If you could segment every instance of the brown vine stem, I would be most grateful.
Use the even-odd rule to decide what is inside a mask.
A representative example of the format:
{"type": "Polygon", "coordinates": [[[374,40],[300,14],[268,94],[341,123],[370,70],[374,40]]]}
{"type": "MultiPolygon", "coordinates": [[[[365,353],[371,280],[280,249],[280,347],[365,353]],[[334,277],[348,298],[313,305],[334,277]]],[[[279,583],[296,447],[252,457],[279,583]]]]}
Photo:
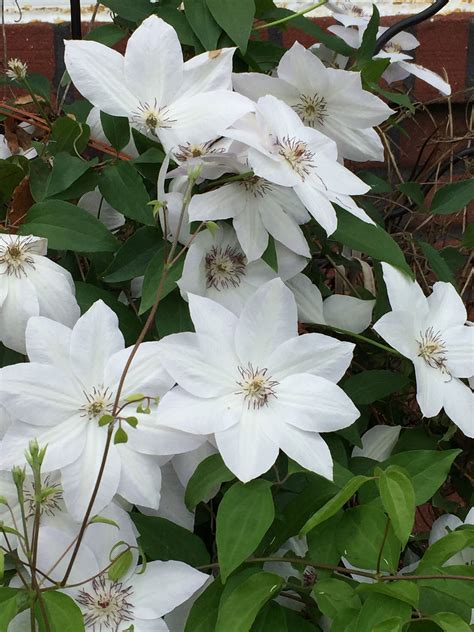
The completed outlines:
{"type": "MultiPolygon", "coordinates": [[[[351,568],[342,567],[313,561],[300,558],[276,557],[263,557],[259,558],[248,558],[245,563],[280,562],[309,566],[316,569],[331,570],[338,573],[348,575],[356,575],[370,578],[376,581],[405,581],[436,580],[442,579],[447,580],[474,581],[474,576],[445,574],[427,575],[378,575],[377,573],[351,568]]],[[[205,570],[218,569],[220,564],[214,563],[202,566],[196,568],[199,570],[205,570]]]]}
{"type": "MultiPolygon", "coordinates": [[[[177,231],[169,254],[166,258],[153,306],[128,358],[121,375],[115,398],[112,412],[112,416],[116,417],[120,408],[120,399],[128,372],[141,344],[144,340],[154,321],[158,307],[160,303],[165,282],[172,265],[173,256],[177,246],[179,236],[179,232],[182,221],[190,202],[195,179],[190,179],[184,199],[177,231]]],[[[114,431],[114,425],[112,422],[108,427],[105,447],[98,474],[90,500],[78,534],[77,540],[64,576],[59,585],[65,586],[70,575],[82,542],[93,508],[94,503],[98,493],[105,469],[114,431]]]]}

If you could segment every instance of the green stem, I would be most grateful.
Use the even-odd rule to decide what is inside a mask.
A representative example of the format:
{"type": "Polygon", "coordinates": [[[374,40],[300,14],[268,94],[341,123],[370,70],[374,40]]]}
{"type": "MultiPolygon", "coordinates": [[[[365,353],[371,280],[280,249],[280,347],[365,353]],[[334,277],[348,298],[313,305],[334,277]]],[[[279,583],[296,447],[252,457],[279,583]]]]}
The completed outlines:
{"type": "Polygon", "coordinates": [[[39,101],[36,96],[28,81],[25,77],[22,81],[25,88],[30,95],[37,109],[38,109],[46,124],[51,130],[51,124],[48,118],[44,109],[39,101]]]}
{"type": "Polygon", "coordinates": [[[220,178],[220,179],[213,181],[206,187],[201,190],[205,191],[216,188],[221,185],[238,181],[242,181],[254,176],[254,172],[249,170],[248,172],[240,173],[233,176],[220,178]]]}
{"type": "Polygon", "coordinates": [[[365,343],[369,344],[385,351],[402,359],[404,356],[394,349],[388,346],[378,342],[374,340],[356,333],[329,325],[316,325],[319,327],[326,328],[331,330],[342,335],[348,336],[365,343]]]}
{"type": "Polygon", "coordinates": [[[264,24],[254,28],[253,30],[256,31],[273,27],[287,22],[296,18],[304,15],[326,4],[328,0],[320,0],[320,1],[304,9],[285,17],[270,23],[264,24]]]}

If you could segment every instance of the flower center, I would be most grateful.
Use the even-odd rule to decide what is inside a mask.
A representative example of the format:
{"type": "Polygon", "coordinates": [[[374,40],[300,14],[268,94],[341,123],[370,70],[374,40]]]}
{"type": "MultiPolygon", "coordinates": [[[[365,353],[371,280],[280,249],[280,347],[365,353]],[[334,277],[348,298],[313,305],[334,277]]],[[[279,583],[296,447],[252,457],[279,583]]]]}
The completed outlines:
{"type": "Polygon", "coordinates": [[[26,78],[28,66],[17,58],[13,58],[8,61],[7,65],[7,69],[5,73],[10,79],[14,79],[21,80],[26,78]]]}
{"type": "Polygon", "coordinates": [[[18,278],[22,276],[27,276],[28,269],[35,269],[34,260],[30,252],[33,246],[33,240],[29,238],[23,239],[20,237],[15,238],[9,243],[2,241],[0,236],[0,265],[6,266],[3,272],[10,276],[14,276],[18,278]]]}
{"type": "Polygon", "coordinates": [[[272,187],[271,183],[264,179],[257,176],[253,176],[240,182],[240,185],[244,187],[246,191],[252,194],[255,198],[260,197],[264,197],[268,193],[272,191],[272,187]]]}
{"type": "Polygon", "coordinates": [[[247,367],[238,367],[241,378],[237,383],[241,389],[235,394],[243,395],[248,404],[248,408],[258,409],[268,404],[269,397],[276,397],[275,388],[280,383],[267,375],[268,369],[264,369],[254,368],[250,362],[247,367]]]}
{"type": "Polygon", "coordinates": [[[178,145],[178,152],[174,155],[178,161],[183,162],[194,158],[198,158],[209,155],[219,154],[224,152],[224,148],[213,148],[212,145],[214,141],[210,141],[210,142],[198,144],[187,143],[183,145],[178,145]]]}
{"type": "Polygon", "coordinates": [[[126,587],[121,582],[113,582],[102,575],[92,581],[90,592],[81,589],[77,598],[77,602],[83,607],[84,621],[86,628],[101,631],[105,629],[116,632],[121,624],[133,620],[133,604],[129,601],[134,589],[130,586],[126,587]]]}
{"type": "Polygon", "coordinates": [[[440,332],[436,332],[431,326],[424,333],[420,332],[420,338],[417,342],[418,346],[418,357],[421,357],[431,368],[439,369],[444,373],[450,375],[446,365],[447,360],[445,343],[442,339],[440,332]]]}
{"type": "Polygon", "coordinates": [[[81,416],[85,417],[87,416],[89,420],[94,420],[99,418],[105,414],[111,412],[113,407],[113,395],[109,388],[105,388],[103,385],[93,388],[92,392],[88,393],[84,392],[86,401],[81,408],[82,413],[81,416]]]}
{"type": "Polygon", "coordinates": [[[305,142],[294,138],[284,137],[281,139],[277,139],[275,144],[278,148],[278,154],[283,157],[293,170],[304,180],[307,175],[316,167],[313,161],[314,155],[310,150],[305,142]]]}
{"type": "Polygon", "coordinates": [[[176,121],[170,118],[168,110],[166,106],[162,107],[158,107],[156,98],[153,104],[147,103],[140,103],[137,110],[132,117],[132,122],[136,125],[138,129],[157,137],[157,129],[162,128],[170,128],[176,121]]]}
{"type": "Polygon", "coordinates": [[[297,113],[305,124],[312,127],[317,123],[322,125],[327,115],[327,102],[325,98],[316,94],[312,95],[313,96],[300,95],[300,101],[293,108],[297,113]]]}
{"type": "Polygon", "coordinates": [[[205,259],[206,281],[207,289],[212,287],[219,291],[233,287],[239,287],[241,279],[245,274],[246,267],[244,254],[234,247],[228,245],[225,249],[214,246],[206,255],[205,259]]]}
{"type": "MultiPolygon", "coordinates": [[[[49,516],[52,516],[61,509],[59,502],[63,500],[63,492],[60,484],[51,482],[50,477],[48,476],[43,478],[42,485],[42,490],[48,489],[48,494],[43,497],[40,507],[41,515],[45,514],[49,516]]],[[[24,501],[27,518],[34,516],[36,507],[36,503],[34,485],[32,481],[27,481],[24,486],[24,501]]]]}
{"type": "Polygon", "coordinates": [[[384,48],[385,52],[390,53],[401,53],[402,49],[400,45],[396,43],[392,42],[388,42],[386,46],[384,48]]]}

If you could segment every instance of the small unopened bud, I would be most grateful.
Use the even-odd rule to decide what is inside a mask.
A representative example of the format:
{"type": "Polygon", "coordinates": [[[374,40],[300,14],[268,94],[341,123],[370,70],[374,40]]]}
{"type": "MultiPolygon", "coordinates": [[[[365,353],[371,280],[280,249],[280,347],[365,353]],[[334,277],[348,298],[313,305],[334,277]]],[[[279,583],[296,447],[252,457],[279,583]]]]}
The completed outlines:
{"type": "Polygon", "coordinates": [[[40,448],[37,440],[34,439],[29,442],[28,450],[25,453],[25,457],[33,472],[40,472],[41,468],[45,455],[46,451],[46,447],[40,448]]]}
{"type": "Polygon", "coordinates": [[[26,477],[25,468],[17,466],[14,466],[11,471],[12,475],[12,478],[16,487],[20,489],[22,489],[26,477]]]}
{"type": "Polygon", "coordinates": [[[200,175],[202,170],[203,165],[201,162],[189,168],[188,173],[188,179],[194,182],[198,179],[200,175]]]}
{"type": "Polygon", "coordinates": [[[7,66],[6,74],[10,79],[15,80],[24,80],[26,77],[28,68],[26,63],[23,62],[16,58],[13,58],[8,61],[7,66]]]}

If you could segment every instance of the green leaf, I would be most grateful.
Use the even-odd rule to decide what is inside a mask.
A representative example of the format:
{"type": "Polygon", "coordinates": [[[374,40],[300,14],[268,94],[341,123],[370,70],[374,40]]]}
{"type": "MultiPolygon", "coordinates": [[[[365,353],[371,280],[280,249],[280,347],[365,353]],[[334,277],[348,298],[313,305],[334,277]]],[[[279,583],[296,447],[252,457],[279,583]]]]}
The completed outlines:
{"type": "Polygon", "coordinates": [[[405,624],[404,620],[400,617],[393,617],[375,625],[372,632],[402,632],[405,624]]]}
{"type": "Polygon", "coordinates": [[[421,186],[418,182],[406,182],[398,185],[398,189],[406,195],[414,202],[419,206],[422,206],[424,202],[424,195],[423,190],[421,186]]]}
{"type": "Polygon", "coordinates": [[[212,51],[218,48],[218,41],[222,32],[221,28],[214,19],[207,5],[206,0],[184,0],[185,15],[192,29],[199,39],[205,50],[212,51]]]}
{"type": "Polygon", "coordinates": [[[363,34],[361,45],[357,53],[358,65],[360,67],[371,60],[374,54],[378,31],[379,30],[380,16],[379,11],[374,3],[372,6],[372,16],[363,34]]]}
{"type": "Polygon", "coordinates": [[[38,622],[40,632],[45,632],[49,629],[50,632],[81,632],[85,631],[83,616],[79,607],[72,598],[61,592],[50,591],[42,593],[42,598],[48,624],[47,628],[45,624],[40,606],[37,601],[35,608],[35,616],[38,622]]]}
{"type": "Polygon", "coordinates": [[[160,302],[155,319],[155,324],[160,338],[174,333],[178,333],[188,331],[194,331],[194,326],[190,314],[188,302],[184,300],[177,288],[167,296],[160,302]]]}
{"type": "Polygon", "coordinates": [[[444,215],[459,212],[474,199],[474,178],[469,179],[445,185],[439,189],[435,194],[432,202],[430,212],[436,215],[444,215]]]}
{"type": "Polygon", "coordinates": [[[142,328],[142,324],[133,311],[115,298],[115,296],[108,291],[95,285],[80,282],[76,282],[76,298],[83,314],[86,311],[98,300],[102,300],[117,314],[119,321],[120,329],[124,336],[127,345],[133,344],[136,340],[142,328]]]}
{"type": "Polygon", "coordinates": [[[288,632],[288,628],[284,609],[277,602],[271,601],[259,613],[251,629],[251,632],[288,632]]]}
{"type": "Polygon", "coordinates": [[[30,187],[33,199],[37,202],[41,202],[48,198],[54,197],[67,190],[85,174],[95,162],[88,162],[64,152],[60,152],[55,157],[52,169],[49,168],[48,164],[40,160],[32,161],[30,168],[30,187]]]}
{"type": "Polygon", "coordinates": [[[33,234],[38,236],[47,238],[49,247],[58,250],[70,250],[74,252],[114,252],[119,245],[115,238],[100,221],[84,210],[70,203],[58,200],[49,200],[33,205],[28,211],[25,222],[20,228],[20,234],[25,235],[33,234]]]}
{"type": "Polygon", "coordinates": [[[130,141],[130,126],[128,118],[124,117],[113,116],[101,111],[100,114],[100,119],[104,133],[111,146],[118,151],[124,148],[130,141]]]}
{"type": "Polygon", "coordinates": [[[125,34],[124,30],[115,24],[103,24],[94,28],[86,34],[83,38],[85,40],[95,41],[103,44],[107,46],[112,47],[124,38],[125,34]]]}
{"type": "Polygon", "coordinates": [[[377,85],[377,82],[379,82],[384,72],[390,64],[390,60],[386,58],[375,58],[377,59],[372,59],[365,63],[361,69],[361,74],[364,87],[367,87],[370,91],[372,84],[377,85]]]}
{"type": "MultiPolygon", "coordinates": [[[[308,558],[315,560],[322,563],[336,566],[340,560],[340,554],[338,549],[336,537],[337,533],[337,527],[343,516],[343,512],[341,511],[330,519],[312,529],[307,535],[308,553],[308,558]]],[[[321,578],[332,575],[332,570],[318,569],[318,577],[321,578]]]]}
{"type": "Polygon", "coordinates": [[[168,7],[164,6],[164,7],[159,6],[156,10],[156,14],[173,27],[176,31],[181,44],[192,46],[196,49],[198,49],[200,45],[197,37],[193,31],[185,14],[182,10],[178,10],[178,8],[168,7]]]}
{"type": "Polygon", "coordinates": [[[332,498],[309,519],[300,531],[300,535],[305,535],[315,527],[335,515],[358,490],[365,483],[373,479],[369,477],[363,476],[357,476],[352,479],[332,498]]]}
{"type": "Polygon", "coordinates": [[[453,273],[446,262],[438,251],[434,247],[427,243],[422,241],[417,241],[419,246],[427,260],[432,270],[440,281],[449,282],[456,286],[456,281],[453,273]]]}
{"type": "Polygon", "coordinates": [[[51,84],[49,80],[43,75],[39,73],[34,72],[32,73],[28,73],[27,78],[28,83],[30,88],[35,94],[44,98],[46,102],[50,103],[51,91],[51,84]]]}
{"type": "Polygon", "coordinates": [[[255,551],[274,520],[275,513],[271,488],[271,482],[259,479],[244,484],[240,482],[234,484],[226,493],[219,506],[216,522],[216,539],[219,563],[222,578],[225,583],[229,575],[255,551]]]}
{"type": "Polygon", "coordinates": [[[387,180],[383,179],[369,171],[363,171],[358,173],[358,175],[364,182],[370,186],[373,193],[377,194],[390,193],[392,190],[392,186],[387,180]]]}
{"type": "Polygon", "coordinates": [[[355,628],[355,632],[366,632],[373,631],[375,626],[387,621],[395,617],[400,618],[404,623],[410,620],[412,610],[411,606],[404,602],[381,594],[373,594],[365,601],[360,611],[355,628]]]}
{"type": "Polygon", "coordinates": [[[104,272],[104,280],[109,283],[117,283],[130,280],[143,275],[150,261],[159,249],[163,247],[162,239],[163,239],[160,229],[146,226],[138,229],[119,249],[110,265],[104,272]]]}
{"type": "Polygon", "coordinates": [[[465,248],[474,248],[474,223],[472,223],[467,226],[463,236],[462,245],[465,248]]]}
{"type": "Polygon", "coordinates": [[[126,550],[119,554],[108,569],[108,578],[112,581],[116,582],[123,578],[126,574],[130,568],[133,562],[133,555],[131,550],[126,550]]]}
{"type": "Polygon", "coordinates": [[[128,436],[126,432],[122,427],[118,427],[116,431],[115,432],[113,440],[114,445],[123,444],[127,443],[128,441],[128,436]]]}
{"type": "Polygon", "coordinates": [[[2,586],[0,589],[0,632],[8,632],[8,628],[10,623],[20,610],[21,598],[22,594],[26,596],[26,593],[18,589],[2,586]]]}
{"type": "MultiPolygon", "coordinates": [[[[142,296],[139,311],[140,316],[153,306],[156,300],[158,290],[160,285],[165,263],[164,258],[163,246],[151,260],[148,265],[145,272],[142,292],[142,296]]],[[[160,293],[160,299],[163,299],[176,288],[176,283],[181,276],[184,260],[182,256],[168,271],[160,293]]]]}
{"type": "Polygon", "coordinates": [[[375,593],[382,594],[397,599],[406,603],[417,609],[418,607],[420,594],[417,582],[403,581],[395,582],[364,583],[357,587],[356,592],[366,594],[375,593]]]}
{"type": "Polygon", "coordinates": [[[101,4],[106,6],[121,17],[132,22],[142,22],[147,17],[153,13],[154,5],[147,0],[101,0],[101,4]]]}
{"type": "Polygon", "coordinates": [[[403,470],[396,466],[391,466],[381,473],[378,482],[380,494],[383,506],[391,521],[395,533],[404,548],[408,541],[414,524],[415,514],[415,493],[410,478],[405,474],[403,470]]]}
{"type": "Polygon", "coordinates": [[[429,618],[436,623],[444,632],[471,632],[471,627],[457,615],[448,611],[443,613],[437,613],[429,618]]]}
{"type": "Polygon", "coordinates": [[[53,124],[48,143],[48,150],[56,156],[63,151],[71,154],[79,154],[83,152],[87,146],[90,135],[90,129],[88,125],[77,121],[68,116],[57,119],[53,124]]]}
{"type": "Polygon", "coordinates": [[[267,248],[266,249],[262,256],[262,260],[266,262],[275,272],[278,272],[278,261],[275,241],[273,237],[269,236],[267,248]]]}
{"type": "Polygon", "coordinates": [[[156,222],[153,216],[153,212],[148,204],[150,199],[144,184],[135,167],[129,161],[120,161],[112,165],[105,168],[101,175],[99,182],[99,190],[110,205],[125,216],[146,225],[154,226],[156,222]]]}
{"type": "Polygon", "coordinates": [[[209,632],[215,629],[221,596],[223,591],[223,587],[219,579],[215,579],[196,600],[192,606],[185,627],[184,632],[209,632]]]}
{"type": "Polygon", "coordinates": [[[443,566],[452,556],[466,548],[474,546],[474,526],[469,528],[453,531],[439,540],[435,542],[427,549],[416,570],[416,574],[425,574],[430,568],[443,566]]]}
{"type": "Polygon", "coordinates": [[[348,559],[349,563],[355,567],[365,569],[376,569],[380,551],[383,545],[380,569],[384,571],[394,572],[398,567],[400,548],[399,542],[390,525],[384,542],[387,523],[387,518],[384,512],[374,505],[361,505],[344,511],[344,516],[337,528],[337,540],[340,553],[348,559]]]}
{"type": "Polygon", "coordinates": [[[240,0],[236,3],[235,0],[207,0],[207,5],[214,19],[217,23],[229,36],[237,45],[243,54],[245,54],[252,27],[256,9],[254,0],[240,0]]]}
{"type": "Polygon", "coordinates": [[[277,595],[284,584],[284,580],[277,575],[265,572],[257,572],[246,578],[242,582],[237,584],[220,605],[215,632],[249,632],[258,613],[265,603],[277,595]]]}
{"type": "Polygon", "coordinates": [[[24,177],[25,175],[22,169],[18,166],[6,160],[0,160],[0,200],[4,200],[7,201],[15,189],[24,177]]]}
{"type": "Polygon", "coordinates": [[[208,551],[200,538],[186,529],[163,518],[151,516],[147,516],[133,512],[131,516],[139,532],[141,545],[148,559],[153,560],[176,560],[185,562],[195,567],[208,564],[210,560],[208,551]]]}
{"type": "Polygon", "coordinates": [[[342,386],[344,390],[356,405],[366,405],[385,398],[390,395],[407,387],[410,382],[405,375],[382,369],[376,369],[365,371],[351,376],[345,380],[342,386]]]}
{"type": "Polygon", "coordinates": [[[318,581],[311,591],[317,603],[319,608],[323,614],[332,619],[336,617],[340,610],[347,607],[359,608],[361,605],[361,601],[350,584],[343,580],[331,578],[318,581]]]}
{"type": "Polygon", "coordinates": [[[187,485],[185,495],[185,505],[192,512],[199,503],[208,499],[211,493],[225,482],[233,480],[235,476],[225,465],[220,454],[215,454],[208,457],[199,464],[190,479],[187,485]]]}
{"type": "Polygon", "coordinates": [[[389,263],[406,273],[411,277],[413,273],[405,260],[404,254],[398,245],[388,233],[380,227],[366,223],[344,210],[337,211],[338,225],[336,232],[331,236],[331,240],[339,242],[356,250],[359,250],[371,256],[377,260],[389,263]]]}
{"type": "Polygon", "coordinates": [[[304,618],[304,613],[299,613],[292,610],[288,608],[284,608],[285,618],[286,618],[287,628],[288,632],[314,632],[318,629],[314,625],[304,618]]]}
{"type": "Polygon", "coordinates": [[[457,614],[468,621],[470,620],[470,612],[474,602],[474,567],[470,565],[459,565],[451,566],[450,559],[444,566],[431,566],[428,571],[428,574],[438,575],[441,577],[445,577],[449,575],[466,576],[466,581],[440,578],[442,579],[417,580],[417,584],[420,588],[420,610],[423,605],[425,614],[435,614],[439,612],[449,611],[457,614]]]}

